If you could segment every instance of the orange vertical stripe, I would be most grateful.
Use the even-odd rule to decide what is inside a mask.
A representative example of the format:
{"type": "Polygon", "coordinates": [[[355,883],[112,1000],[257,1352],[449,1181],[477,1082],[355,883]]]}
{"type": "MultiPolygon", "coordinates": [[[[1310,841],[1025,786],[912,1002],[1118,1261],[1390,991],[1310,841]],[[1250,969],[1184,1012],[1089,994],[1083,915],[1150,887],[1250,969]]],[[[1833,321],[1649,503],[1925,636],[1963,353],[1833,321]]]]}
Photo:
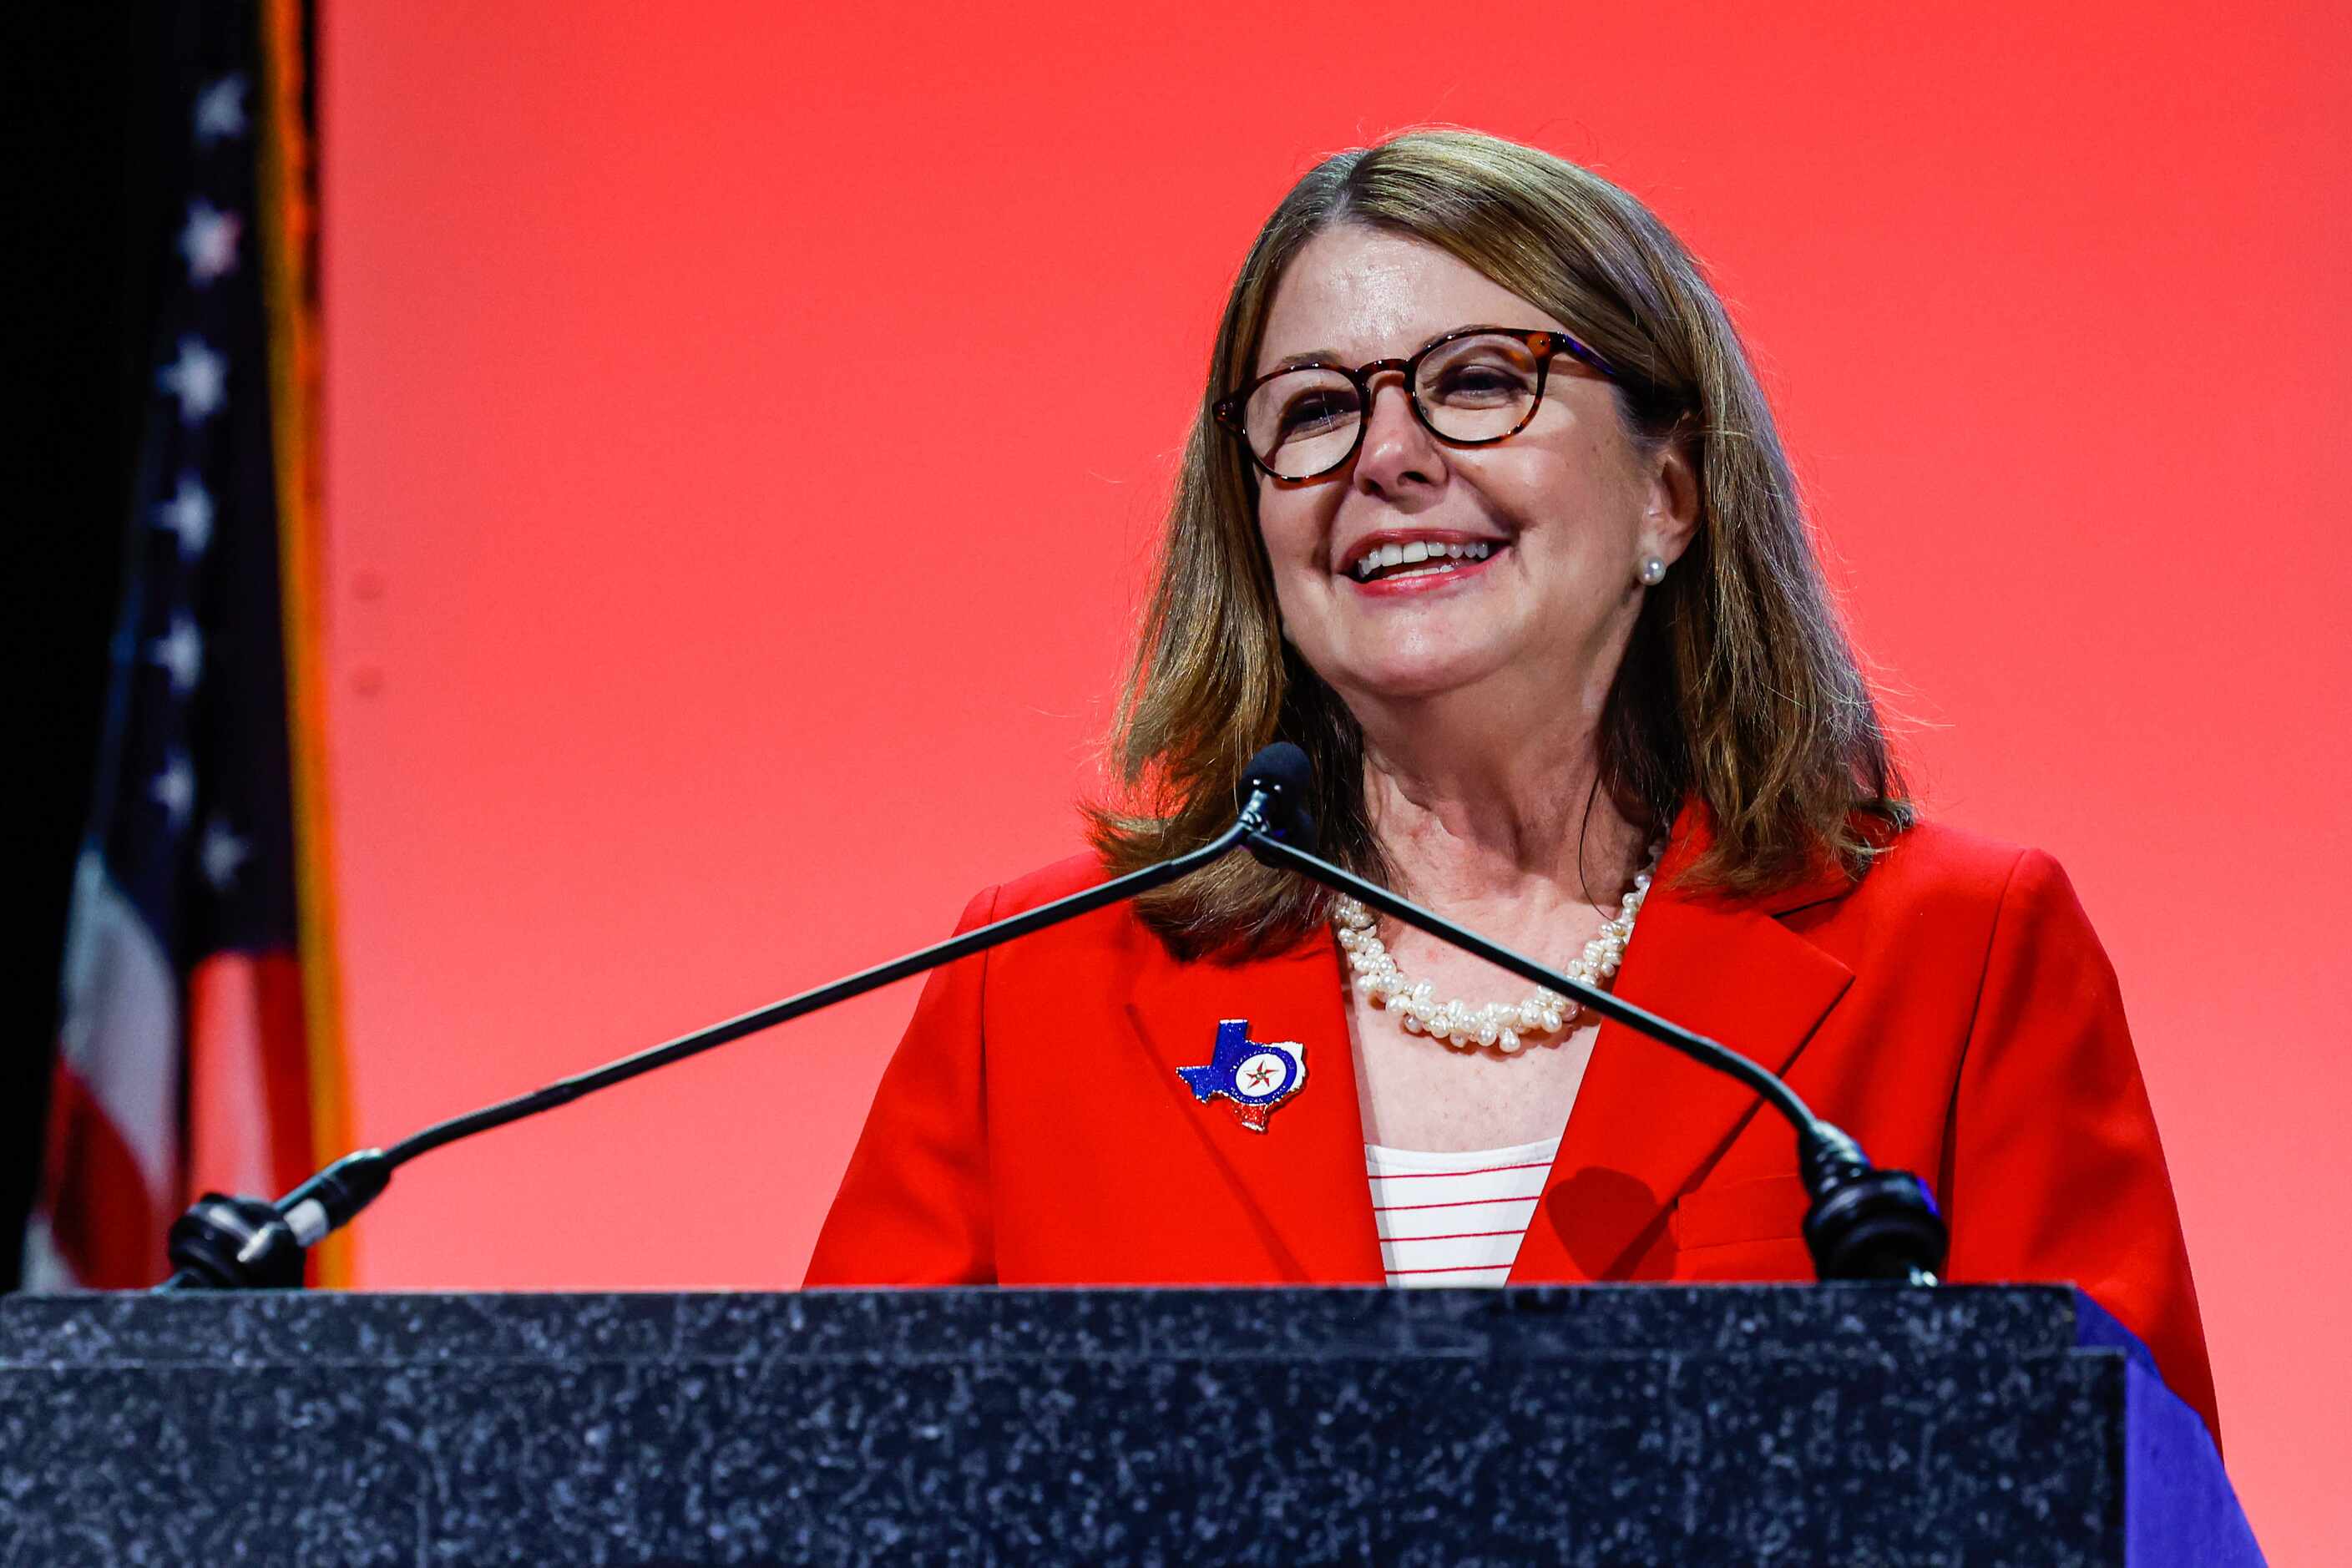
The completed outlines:
{"type": "MultiPolygon", "coordinates": [[[[266,0],[261,9],[261,222],[279,535],[296,886],[310,1108],[310,1163],[320,1165],[349,1149],[351,1135],[335,932],[331,819],[325,776],[327,688],[322,637],[326,605],[319,430],[320,350],[317,303],[314,146],[299,109],[308,67],[303,52],[301,0],[266,0]]],[[[311,1282],[330,1288],[352,1284],[356,1261],[346,1232],[312,1253],[311,1282]]]]}

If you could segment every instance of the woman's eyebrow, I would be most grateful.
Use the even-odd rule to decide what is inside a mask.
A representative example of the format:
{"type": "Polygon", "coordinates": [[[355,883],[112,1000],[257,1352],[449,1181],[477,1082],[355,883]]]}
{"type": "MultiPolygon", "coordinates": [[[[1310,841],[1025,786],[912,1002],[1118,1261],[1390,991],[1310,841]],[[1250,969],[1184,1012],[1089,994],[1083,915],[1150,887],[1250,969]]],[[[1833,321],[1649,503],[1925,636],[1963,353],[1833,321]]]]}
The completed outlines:
{"type": "MultiPolygon", "coordinates": [[[[1266,367],[1268,374],[1309,364],[1335,364],[1343,357],[1336,350],[1325,348],[1291,354],[1266,367]]],[[[1417,353],[1441,339],[1457,332],[1471,331],[1509,331],[1489,323],[1474,323],[1441,330],[1423,340],[1412,352],[1417,353]]]]}
{"type": "Polygon", "coordinates": [[[1335,363],[1339,357],[1335,350],[1325,349],[1309,351],[1286,356],[1267,368],[1268,374],[1309,364],[1328,364],[1335,363]]]}

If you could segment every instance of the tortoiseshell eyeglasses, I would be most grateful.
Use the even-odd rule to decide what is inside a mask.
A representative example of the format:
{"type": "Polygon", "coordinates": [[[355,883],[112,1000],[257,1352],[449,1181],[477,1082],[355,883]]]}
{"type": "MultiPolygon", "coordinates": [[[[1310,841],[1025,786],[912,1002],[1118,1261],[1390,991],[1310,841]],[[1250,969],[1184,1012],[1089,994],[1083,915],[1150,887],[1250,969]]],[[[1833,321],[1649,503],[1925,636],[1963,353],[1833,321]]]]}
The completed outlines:
{"type": "Polygon", "coordinates": [[[1562,331],[1477,326],[1456,331],[1433,341],[1409,358],[1378,359],[1353,369],[1315,362],[1284,365],[1214,404],[1214,418],[1243,443],[1260,470],[1282,481],[1311,479],[1346,465],[1360,447],[1372,398],[1371,377],[1389,369],[1402,372],[1412,414],[1432,434],[1452,445],[1468,447],[1498,443],[1526,427],[1539,408],[1552,360],[1562,352],[1613,382],[1618,374],[1598,353],[1562,331]]]}

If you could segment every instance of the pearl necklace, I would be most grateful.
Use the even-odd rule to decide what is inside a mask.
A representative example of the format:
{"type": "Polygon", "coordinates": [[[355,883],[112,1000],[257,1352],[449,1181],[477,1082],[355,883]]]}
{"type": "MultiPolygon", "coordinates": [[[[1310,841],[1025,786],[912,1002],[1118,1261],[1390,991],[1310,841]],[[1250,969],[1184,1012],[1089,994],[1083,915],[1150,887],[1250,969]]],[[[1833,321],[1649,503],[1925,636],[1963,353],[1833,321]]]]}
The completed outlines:
{"type": "MultiPolygon", "coordinates": [[[[1407,1033],[1424,1033],[1461,1051],[1493,1047],[1507,1054],[1518,1052],[1530,1037],[1556,1033],[1572,1026],[1584,1009],[1559,994],[1541,987],[1517,1005],[1497,1003],[1474,1007],[1458,999],[1436,1003],[1431,983],[1410,981],[1388,952],[1377,931],[1376,916],[1360,901],[1343,894],[1335,900],[1332,919],[1357,986],[1373,1005],[1395,1012],[1407,1033]]],[[[1651,847],[1644,865],[1623,897],[1619,913],[1604,924],[1564,972],[1580,983],[1599,986],[1617,973],[1664,847],[1663,840],[1651,847]]]]}

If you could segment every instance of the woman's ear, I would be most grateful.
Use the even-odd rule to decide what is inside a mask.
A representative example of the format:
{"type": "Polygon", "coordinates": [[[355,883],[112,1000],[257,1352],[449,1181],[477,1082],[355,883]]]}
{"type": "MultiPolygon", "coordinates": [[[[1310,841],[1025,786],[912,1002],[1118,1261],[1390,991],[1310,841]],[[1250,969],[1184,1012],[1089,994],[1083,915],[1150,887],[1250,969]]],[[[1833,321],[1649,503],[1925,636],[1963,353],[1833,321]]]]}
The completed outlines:
{"type": "Polygon", "coordinates": [[[1646,456],[1644,471],[1649,491],[1643,521],[1643,552],[1672,565],[1688,547],[1696,532],[1701,510],[1699,479],[1686,415],[1646,456]]]}

